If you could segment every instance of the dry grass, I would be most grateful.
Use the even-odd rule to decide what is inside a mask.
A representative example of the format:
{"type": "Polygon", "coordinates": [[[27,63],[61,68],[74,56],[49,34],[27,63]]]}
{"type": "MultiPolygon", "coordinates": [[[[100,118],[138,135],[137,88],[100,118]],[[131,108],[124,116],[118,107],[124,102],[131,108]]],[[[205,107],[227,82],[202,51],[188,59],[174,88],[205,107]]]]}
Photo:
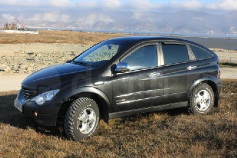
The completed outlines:
{"type": "Polygon", "coordinates": [[[199,116],[189,115],[181,110],[176,110],[147,114],[139,115],[118,119],[111,119],[109,126],[103,122],[100,123],[100,129],[96,135],[80,142],[74,142],[66,139],[60,129],[52,128],[47,128],[40,126],[30,119],[20,114],[13,106],[13,100],[16,96],[16,92],[10,92],[0,93],[0,157],[236,157],[237,155],[237,90],[237,80],[224,80],[221,96],[220,108],[211,114],[204,116],[199,116]]]}
{"type": "Polygon", "coordinates": [[[103,40],[115,37],[122,36],[126,36],[122,34],[115,34],[95,33],[76,32],[68,31],[39,31],[39,34],[14,34],[0,33],[0,44],[10,44],[29,43],[61,43],[80,44],[92,45],[94,44],[102,41],[103,40]]]}

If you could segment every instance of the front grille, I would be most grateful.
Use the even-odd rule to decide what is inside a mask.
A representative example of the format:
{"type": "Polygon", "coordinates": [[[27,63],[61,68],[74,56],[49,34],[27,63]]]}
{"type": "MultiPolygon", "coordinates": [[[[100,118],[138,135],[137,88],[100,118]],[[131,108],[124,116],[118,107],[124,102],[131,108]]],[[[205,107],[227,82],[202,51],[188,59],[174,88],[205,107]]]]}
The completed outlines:
{"type": "Polygon", "coordinates": [[[22,87],[22,93],[23,95],[26,100],[31,99],[36,96],[36,91],[31,90],[24,87],[22,87]]]}

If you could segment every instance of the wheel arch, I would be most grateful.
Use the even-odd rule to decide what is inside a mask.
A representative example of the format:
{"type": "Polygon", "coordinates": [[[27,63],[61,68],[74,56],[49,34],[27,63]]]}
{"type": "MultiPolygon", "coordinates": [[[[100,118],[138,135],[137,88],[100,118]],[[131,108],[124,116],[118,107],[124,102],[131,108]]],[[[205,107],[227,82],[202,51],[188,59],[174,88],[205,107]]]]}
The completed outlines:
{"type": "Polygon", "coordinates": [[[219,101],[219,95],[220,91],[218,87],[218,84],[220,84],[220,79],[216,78],[212,76],[208,76],[197,80],[194,82],[193,83],[188,93],[188,98],[190,97],[193,90],[196,86],[202,83],[205,83],[209,85],[212,89],[214,93],[214,107],[218,107],[219,101]]]}
{"type": "Polygon", "coordinates": [[[93,87],[84,87],[82,88],[76,89],[72,91],[69,93],[64,97],[64,101],[58,113],[58,120],[57,124],[59,124],[59,125],[63,123],[64,117],[68,108],[74,100],[75,100],[81,97],[86,97],[94,100],[97,104],[100,111],[100,118],[107,122],[109,121],[109,112],[111,109],[111,104],[110,100],[105,93],[100,90],[93,87]]]}

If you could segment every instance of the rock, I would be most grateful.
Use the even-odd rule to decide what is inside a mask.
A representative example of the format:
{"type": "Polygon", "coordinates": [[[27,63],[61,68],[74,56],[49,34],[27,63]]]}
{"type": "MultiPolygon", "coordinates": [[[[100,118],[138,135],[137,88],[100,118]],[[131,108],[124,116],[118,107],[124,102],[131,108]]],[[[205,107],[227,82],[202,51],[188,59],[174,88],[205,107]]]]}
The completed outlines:
{"type": "Polygon", "coordinates": [[[33,55],[35,53],[33,52],[27,52],[28,55],[33,55]]]}
{"type": "Polygon", "coordinates": [[[5,71],[1,66],[0,68],[0,72],[3,71],[5,71]]]}
{"type": "Polygon", "coordinates": [[[26,58],[26,60],[30,61],[34,61],[34,58],[26,58]]]}

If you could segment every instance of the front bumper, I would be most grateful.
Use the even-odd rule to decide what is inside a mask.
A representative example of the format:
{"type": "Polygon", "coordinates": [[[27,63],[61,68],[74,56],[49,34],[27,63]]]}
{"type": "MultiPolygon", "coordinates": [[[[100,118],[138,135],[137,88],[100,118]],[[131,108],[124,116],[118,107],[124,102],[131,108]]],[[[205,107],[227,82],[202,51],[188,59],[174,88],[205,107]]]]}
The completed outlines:
{"type": "Polygon", "coordinates": [[[15,101],[14,106],[21,112],[25,115],[32,118],[38,123],[41,125],[48,126],[56,126],[57,120],[58,110],[59,112],[60,107],[59,103],[58,103],[51,101],[50,103],[46,103],[43,105],[38,105],[33,101],[29,100],[25,100],[21,90],[20,91],[15,101]]]}

